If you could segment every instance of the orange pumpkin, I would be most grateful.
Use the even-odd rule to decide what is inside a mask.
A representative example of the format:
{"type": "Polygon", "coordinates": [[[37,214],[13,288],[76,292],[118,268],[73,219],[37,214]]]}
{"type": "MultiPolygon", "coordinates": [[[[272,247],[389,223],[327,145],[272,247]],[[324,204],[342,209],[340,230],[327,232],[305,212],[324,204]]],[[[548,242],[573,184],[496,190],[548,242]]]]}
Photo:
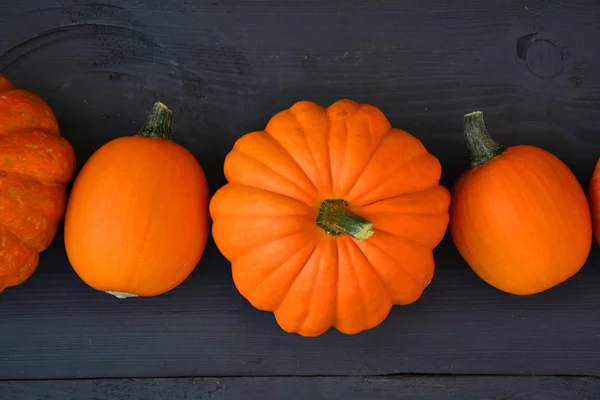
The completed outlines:
{"type": "Polygon", "coordinates": [[[5,77],[0,74],[0,292],[8,287],[18,285],[28,279],[36,269],[39,263],[39,253],[46,250],[55,237],[59,224],[64,216],[67,193],[65,186],[70,182],[76,165],[74,152],[69,142],[60,135],[58,123],[50,107],[38,96],[25,90],[15,89],[5,77]]]}
{"type": "Polygon", "coordinates": [[[174,142],[171,130],[172,112],[162,103],[156,103],[145,126],[136,135],[120,137],[107,143],[95,152],[85,164],[75,180],[68,204],[65,219],[65,244],[68,257],[75,271],[89,286],[122,298],[136,296],[154,296],[167,292],[182,283],[196,267],[204,250],[208,234],[208,186],[203,170],[194,156],[184,147],[174,142]]]}
{"type": "Polygon", "coordinates": [[[590,183],[588,191],[589,201],[591,208],[591,212],[593,220],[593,230],[595,238],[597,243],[600,244],[600,158],[596,164],[590,183]]]}
{"type": "Polygon", "coordinates": [[[481,111],[464,115],[464,132],[471,155],[471,167],[457,181],[452,191],[450,229],[451,235],[461,255],[475,272],[485,281],[500,290],[517,295],[528,295],[542,292],[559,284],[577,273],[584,264],[589,254],[591,246],[591,217],[585,193],[577,179],[568,167],[554,155],[543,149],[530,145],[502,146],[493,141],[487,132],[481,111]]]}
{"type": "Polygon", "coordinates": [[[272,117],[264,130],[249,133],[238,139],[225,161],[224,170],[228,183],[217,191],[211,201],[210,210],[213,221],[213,237],[219,249],[232,264],[233,280],[240,293],[256,308],[274,313],[277,322],[283,330],[306,336],[318,336],[333,326],[345,334],[355,334],[378,325],[387,317],[392,305],[405,305],[416,301],[431,281],[434,271],[433,249],[443,239],[448,223],[449,191],[439,184],[441,166],[437,158],[430,154],[419,140],[403,130],[393,128],[379,108],[349,100],[341,100],[325,108],[308,101],[301,101],[272,117]]]}

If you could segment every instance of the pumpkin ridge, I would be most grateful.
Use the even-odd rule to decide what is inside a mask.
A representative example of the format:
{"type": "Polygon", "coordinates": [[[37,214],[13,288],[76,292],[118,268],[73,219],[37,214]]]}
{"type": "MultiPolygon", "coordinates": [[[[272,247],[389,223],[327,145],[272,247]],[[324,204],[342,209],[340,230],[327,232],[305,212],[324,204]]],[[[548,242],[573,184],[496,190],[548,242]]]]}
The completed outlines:
{"type": "MultiPolygon", "coordinates": [[[[251,247],[243,251],[239,251],[235,256],[231,258],[231,263],[235,262],[238,258],[247,255],[249,251],[256,249],[277,241],[283,240],[296,235],[303,235],[306,233],[302,231],[294,231],[294,232],[278,237],[275,239],[270,239],[263,243],[258,244],[251,247]]],[[[268,217],[266,218],[270,218],[272,217],[268,217]]]]}
{"type": "MultiPolygon", "coordinates": [[[[19,173],[23,176],[34,177],[40,181],[48,184],[52,183],[64,186],[70,182],[70,177],[75,169],[75,161],[72,148],[66,139],[62,136],[44,128],[32,127],[29,127],[20,129],[7,131],[8,135],[0,135],[1,136],[9,136],[13,134],[25,133],[35,135],[36,132],[40,132],[47,136],[38,139],[51,141],[43,144],[50,148],[45,150],[42,146],[37,151],[39,157],[39,152],[49,152],[54,155],[56,148],[62,150],[62,160],[64,164],[70,165],[70,167],[61,170],[62,172],[53,176],[47,174],[41,169],[32,173],[27,173],[7,167],[8,163],[3,165],[0,170],[13,173],[19,173]],[[36,172],[39,176],[35,176],[36,172]]],[[[14,147],[12,154],[14,159],[18,157],[33,157],[32,149],[27,149],[28,146],[17,142],[12,142],[8,144],[14,147]]],[[[53,160],[59,160],[57,156],[53,156],[53,160]]],[[[34,148],[38,148],[39,144],[35,144],[34,148]]]]}
{"type": "Polygon", "coordinates": [[[302,242],[298,236],[293,236],[284,241],[274,242],[260,248],[251,250],[231,264],[231,272],[235,285],[239,292],[251,302],[253,306],[263,310],[271,311],[278,306],[287,292],[287,288],[280,282],[290,280],[297,270],[302,267],[301,261],[307,259],[313,251],[311,244],[307,242],[302,242]],[[275,253],[280,246],[289,246],[283,254],[277,254],[274,259],[265,255],[275,253]],[[268,294],[268,299],[265,299],[265,294],[268,294]],[[252,298],[246,297],[250,293],[252,298]]]}
{"type": "MultiPolygon", "coordinates": [[[[371,241],[370,244],[372,247],[376,249],[390,259],[394,261],[394,264],[404,272],[405,276],[409,277],[414,282],[418,285],[422,284],[421,280],[408,271],[402,262],[382,248],[382,247],[377,245],[375,241],[371,241]]],[[[380,232],[380,234],[386,234],[390,236],[395,237],[385,232],[380,232]]],[[[366,246],[370,243],[364,242],[366,246]]],[[[430,249],[426,248],[427,251],[431,251],[430,249]]]]}
{"type": "MultiPolygon", "coordinates": [[[[317,241],[315,248],[304,263],[300,272],[286,293],[282,302],[277,306],[281,307],[288,296],[288,292],[293,292],[295,281],[303,274],[312,274],[313,276],[310,282],[310,289],[308,296],[308,302],[303,302],[303,304],[307,304],[306,311],[299,320],[296,325],[296,330],[300,335],[307,336],[311,336],[310,327],[304,328],[314,313],[313,309],[315,300],[315,298],[322,293],[315,290],[315,286],[320,278],[320,274],[323,269],[322,256],[323,258],[324,249],[320,242],[317,241]],[[317,251],[321,248],[321,252],[317,251]]],[[[301,302],[295,298],[293,302],[298,303],[301,302]]],[[[308,280],[305,276],[304,280],[308,280]]]]}
{"type": "MultiPolygon", "coordinates": [[[[291,282],[285,291],[285,295],[283,296],[275,307],[272,308],[275,313],[281,306],[289,294],[290,290],[304,269],[306,264],[314,255],[317,249],[319,242],[315,241],[314,243],[310,243],[303,248],[312,247],[312,250],[303,262],[301,263],[302,267],[298,269],[298,271],[294,278],[289,282],[291,282]]],[[[277,269],[276,267],[271,273],[277,269]]],[[[257,288],[261,286],[259,285],[257,288]]]]}
{"type": "Polygon", "coordinates": [[[53,130],[43,127],[32,126],[28,126],[26,127],[21,127],[13,129],[5,130],[0,130],[0,136],[4,135],[8,135],[19,134],[23,132],[32,131],[40,131],[48,135],[49,136],[56,136],[63,137],[58,133],[53,131],[53,130]]]}
{"type": "Polygon", "coordinates": [[[0,169],[0,171],[13,175],[19,176],[19,177],[37,182],[46,186],[55,187],[62,187],[63,185],[59,182],[49,179],[42,179],[36,176],[23,173],[19,171],[15,171],[4,169],[0,169]]]}
{"type": "Polygon", "coordinates": [[[37,95],[26,90],[18,88],[13,88],[1,94],[0,99],[0,105],[9,105],[15,108],[23,107],[26,111],[17,115],[10,112],[8,115],[0,115],[0,120],[5,127],[3,130],[9,133],[17,131],[23,128],[44,129],[53,134],[60,136],[60,129],[56,117],[48,104],[37,95]]]}
{"type": "Polygon", "coordinates": [[[368,258],[365,254],[361,247],[356,244],[357,243],[352,243],[352,244],[361,256],[366,262],[366,263],[370,268],[381,284],[385,291],[388,295],[390,300],[390,303],[393,304],[393,297],[391,293],[390,288],[386,285],[385,281],[381,276],[378,271],[374,268],[372,264],[368,258]]]}
{"type": "Polygon", "coordinates": [[[417,247],[423,248],[425,250],[431,251],[432,249],[427,245],[419,242],[407,236],[379,228],[374,229],[381,233],[386,234],[393,237],[408,243],[417,247]]]}
{"type": "MultiPolygon", "coordinates": [[[[304,127],[298,118],[294,108],[293,107],[288,110],[293,116],[298,125],[302,127],[302,136],[310,153],[311,158],[313,163],[313,165],[316,171],[319,171],[319,167],[312,147],[306,135],[306,131],[304,127]]],[[[329,155],[328,153],[329,165],[329,169],[331,170],[329,155]]],[[[309,178],[309,179],[317,189],[315,183],[309,178]]],[[[320,181],[319,184],[324,187],[323,182],[320,181]]],[[[305,172],[307,176],[308,178],[308,173],[305,172]]],[[[316,175],[319,177],[320,179],[320,175],[316,175]]]]}
{"type": "MultiPolygon", "coordinates": [[[[55,206],[60,203],[55,201],[57,194],[61,198],[64,192],[64,201],[66,202],[66,190],[60,184],[47,184],[33,176],[26,175],[15,173],[11,171],[5,171],[6,175],[0,179],[8,181],[6,187],[3,182],[0,186],[7,189],[11,196],[17,199],[20,204],[20,211],[29,216],[39,217],[39,221],[45,220],[45,227],[51,227],[58,224],[47,202],[40,207],[40,203],[35,202],[29,197],[25,200],[21,197],[31,196],[31,191],[36,194],[36,200],[45,201],[53,201],[55,206]],[[15,182],[15,177],[27,183],[27,185],[14,186],[20,182],[15,182]],[[15,189],[24,189],[27,190],[19,195],[15,189]]],[[[38,235],[29,239],[35,241],[44,239],[43,232],[38,232],[38,235]]],[[[31,243],[31,247],[42,252],[46,246],[38,246],[31,243]]],[[[20,237],[16,233],[11,231],[25,243],[26,239],[20,237]]],[[[5,226],[8,230],[8,225],[5,221],[5,226]]],[[[63,207],[67,205],[63,203],[63,207]]],[[[0,222],[2,221],[0,216],[0,222]]]]}
{"type": "Polygon", "coordinates": [[[386,134],[382,135],[375,146],[374,146],[372,151],[370,155],[366,161],[363,166],[362,172],[357,175],[356,178],[348,190],[347,193],[351,193],[352,192],[359,181],[361,177],[367,169],[367,168],[372,161],[374,157],[382,143],[384,138],[392,131],[390,129],[386,134]]]}
{"type": "MultiPolygon", "coordinates": [[[[439,185],[435,183],[428,187],[421,190],[406,192],[400,194],[382,198],[374,200],[368,203],[359,206],[362,209],[364,209],[374,205],[380,202],[388,201],[393,199],[400,198],[407,196],[421,194],[425,194],[433,189],[439,185]]],[[[435,212],[431,213],[427,212],[412,212],[408,213],[406,212],[399,212],[393,211],[397,213],[409,215],[436,215],[440,212],[435,212]]],[[[441,211],[442,214],[447,212],[445,211],[441,211]]],[[[378,211],[377,213],[386,213],[378,211]]]]}
{"type": "MultiPolygon", "coordinates": [[[[259,159],[242,152],[237,149],[235,150],[239,156],[252,160],[263,166],[270,171],[275,175],[281,178],[292,185],[298,189],[308,197],[306,198],[311,198],[315,197],[315,194],[312,194],[306,191],[306,188],[300,187],[302,186],[298,184],[274,169],[259,159]]],[[[267,191],[279,195],[281,195],[292,198],[303,203],[304,204],[308,204],[305,202],[288,195],[270,190],[265,189],[257,186],[244,184],[239,183],[240,185],[249,186],[267,191]]]]}
{"type": "Polygon", "coordinates": [[[242,187],[250,188],[267,193],[273,196],[281,197],[295,202],[298,208],[303,207],[300,211],[276,214],[257,214],[251,213],[245,210],[242,212],[238,212],[238,210],[231,207],[226,210],[213,211],[222,216],[227,217],[241,216],[251,218],[267,218],[274,217],[272,218],[291,217],[307,217],[314,211],[307,204],[297,199],[287,195],[274,192],[258,187],[250,185],[234,183],[230,184],[242,187]]]}
{"type": "MultiPolygon", "coordinates": [[[[421,158],[437,158],[431,154],[424,149],[422,152],[414,154],[410,157],[406,159],[403,163],[394,165],[394,167],[387,170],[385,170],[386,174],[382,174],[381,179],[384,180],[390,176],[398,174],[396,173],[410,163],[417,161],[421,158]]],[[[372,204],[378,201],[382,200],[389,199],[400,196],[406,194],[413,193],[416,191],[409,191],[405,192],[402,192],[392,196],[375,200],[368,203],[366,205],[360,204],[361,207],[372,204]]],[[[358,177],[352,188],[355,191],[356,186],[368,168],[370,164],[366,164],[363,171],[358,177]]],[[[418,190],[418,192],[426,190],[429,188],[438,184],[433,178],[431,183],[428,187],[424,189],[418,190]]],[[[356,195],[349,191],[347,197],[356,197],[356,195]]],[[[370,163],[374,159],[374,155],[370,158],[370,163]]],[[[379,146],[381,145],[381,141],[379,146]]]]}
{"type": "Polygon", "coordinates": [[[332,247],[334,251],[335,257],[333,264],[331,264],[335,266],[336,275],[334,288],[335,292],[333,298],[335,302],[334,307],[335,312],[333,314],[331,325],[337,327],[338,321],[337,315],[337,311],[339,300],[339,263],[340,261],[338,244],[336,240],[332,247]]]}
{"type": "MultiPolygon", "coordinates": [[[[331,320],[323,325],[322,329],[317,330],[308,324],[308,317],[324,312],[317,303],[315,311],[315,298],[318,299],[325,293],[322,291],[318,292],[314,289],[320,284],[321,288],[324,286],[322,282],[327,282],[331,285],[330,289],[336,290],[336,294],[332,299],[337,299],[337,288],[338,282],[337,278],[339,270],[337,264],[331,264],[326,256],[333,252],[337,253],[337,241],[329,241],[318,243],[324,249],[319,256],[318,262],[319,266],[312,287],[313,288],[309,306],[309,312],[298,332],[305,336],[316,336],[321,334],[335,325],[331,320]],[[327,272],[331,272],[331,276],[327,278],[327,272]]],[[[337,304],[331,304],[335,301],[330,301],[327,306],[330,313],[329,318],[335,318],[337,314],[337,304]]]]}
{"type": "MultiPolygon", "coordinates": [[[[271,140],[292,160],[297,167],[305,176],[308,181],[311,185],[315,192],[316,193],[318,193],[318,190],[315,184],[302,167],[296,159],[272,134],[271,136],[270,130],[264,130],[264,131],[270,139],[271,140]]],[[[312,159],[312,154],[311,157],[312,159]]]]}
{"type": "Polygon", "coordinates": [[[346,256],[348,258],[349,262],[348,261],[349,268],[354,276],[354,280],[358,289],[356,295],[360,301],[362,308],[360,315],[362,316],[362,326],[360,330],[364,330],[365,328],[369,326],[367,319],[367,310],[368,310],[365,298],[363,292],[363,288],[360,277],[354,264],[352,255],[351,254],[351,249],[348,247],[353,244],[347,244],[345,240],[336,241],[339,248],[345,248],[346,256]]]}
{"type": "Polygon", "coordinates": [[[46,249],[39,249],[39,250],[26,240],[25,240],[15,233],[11,228],[7,226],[7,224],[2,221],[0,221],[0,227],[1,227],[6,231],[11,234],[28,249],[37,253],[39,253],[46,249]]]}

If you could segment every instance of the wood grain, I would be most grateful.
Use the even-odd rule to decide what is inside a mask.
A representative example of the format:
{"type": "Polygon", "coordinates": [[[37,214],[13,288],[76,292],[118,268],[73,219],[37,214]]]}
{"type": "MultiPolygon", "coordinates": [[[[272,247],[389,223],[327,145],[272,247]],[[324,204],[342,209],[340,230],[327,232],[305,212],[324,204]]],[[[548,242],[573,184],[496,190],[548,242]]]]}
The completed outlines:
{"type": "Polygon", "coordinates": [[[5,398],[20,398],[31,400],[93,399],[148,400],[256,399],[373,400],[401,399],[406,400],[498,400],[502,399],[535,400],[596,400],[600,391],[600,380],[592,378],[495,377],[311,377],[303,378],[281,377],[257,377],[253,378],[201,378],[125,380],[119,379],[65,381],[36,381],[22,382],[16,381],[0,382],[0,397],[5,398]]]}
{"type": "MultiPolygon", "coordinates": [[[[75,147],[79,166],[105,141],[137,130],[154,100],[161,99],[173,109],[175,136],[201,161],[213,192],[224,183],[222,161],[240,135],[263,127],[272,114],[303,98],[326,104],[344,96],[379,106],[393,123],[419,137],[444,166],[443,183],[450,187],[469,161],[461,132],[462,114],[483,109],[490,132],[498,142],[535,144],[553,152],[569,165],[586,188],[600,150],[600,29],[600,3],[594,0],[569,1],[395,1],[239,0],[202,1],[198,0],[83,1],[35,0],[24,2],[5,0],[0,7],[0,70],[17,85],[40,94],[55,109],[63,133],[75,147]]],[[[383,325],[357,336],[343,336],[333,331],[319,338],[305,339],[281,332],[272,315],[253,309],[234,289],[228,264],[211,241],[198,268],[182,286],[158,298],[117,300],[84,286],[69,266],[60,233],[29,281],[0,295],[0,379],[17,379],[288,375],[371,375],[405,373],[486,374],[544,374],[600,376],[600,290],[600,254],[596,245],[587,264],[576,277],[554,289],[533,297],[514,297],[497,292],[472,274],[447,237],[435,253],[437,263],[434,281],[415,305],[395,308],[383,325]]]]}

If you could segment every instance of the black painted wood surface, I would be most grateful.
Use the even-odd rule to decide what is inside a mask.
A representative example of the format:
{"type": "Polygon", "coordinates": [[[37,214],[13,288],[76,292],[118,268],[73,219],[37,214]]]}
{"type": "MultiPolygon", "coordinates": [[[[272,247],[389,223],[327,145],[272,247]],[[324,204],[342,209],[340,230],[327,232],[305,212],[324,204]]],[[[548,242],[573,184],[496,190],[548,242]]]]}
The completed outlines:
{"type": "Polygon", "coordinates": [[[600,391],[600,380],[588,378],[522,377],[349,377],[276,377],[226,378],[137,379],[114,379],[59,381],[10,381],[0,382],[0,391],[8,398],[34,400],[92,399],[99,400],[145,400],[262,399],[363,400],[423,400],[427,399],[468,400],[596,400],[600,391]]]}
{"type": "MultiPolygon", "coordinates": [[[[326,105],[342,97],[378,105],[394,125],[415,134],[444,165],[443,183],[450,188],[469,160],[461,132],[462,114],[483,109],[490,132],[503,144],[528,143],[551,150],[573,169],[583,186],[587,185],[600,150],[600,3],[594,0],[562,1],[383,0],[379,1],[168,0],[82,1],[72,0],[3,0],[0,4],[0,71],[18,86],[40,94],[55,110],[64,136],[73,144],[80,166],[100,145],[117,136],[132,134],[144,120],[154,100],[164,100],[173,110],[176,139],[195,154],[206,172],[212,192],[225,183],[221,163],[234,142],[241,134],[264,127],[270,116],[304,98],[326,105]]],[[[107,378],[202,376],[257,376],[425,374],[600,375],[600,253],[596,244],[585,267],[573,279],[545,293],[530,297],[508,296],[488,286],[474,275],[458,254],[448,236],[436,251],[436,276],[420,300],[411,306],[395,307],[383,325],[353,337],[332,331],[314,340],[287,334],[278,328],[271,314],[254,310],[234,289],[228,264],[211,241],[193,276],[178,288],[157,298],[119,300],[86,287],[70,268],[59,233],[34,275],[24,284],[0,294],[0,379],[107,378]]],[[[500,385],[509,391],[521,389],[537,399],[544,381],[562,387],[565,380],[479,381],[474,378],[459,385],[500,385]]],[[[32,398],[48,383],[2,383],[0,393],[26,387],[32,398]]],[[[257,380],[234,380],[240,393],[265,390],[257,380]]],[[[332,378],[348,392],[361,385],[361,378],[332,378]]],[[[94,382],[56,385],[57,394],[85,389],[94,382]]],[[[575,386],[599,393],[596,381],[569,380],[575,386]]],[[[165,391],[181,389],[188,381],[167,381],[165,391]]],[[[445,384],[433,378],[432,394],[444,392],[445,384]]],[[[408,381],[384,381],[393,388],[413,385],[408,381]]],[[[332,380],[311,380],[306,391],[332,380]]],[[[303,388],[301,380],[289,387],[303,388]]]]}

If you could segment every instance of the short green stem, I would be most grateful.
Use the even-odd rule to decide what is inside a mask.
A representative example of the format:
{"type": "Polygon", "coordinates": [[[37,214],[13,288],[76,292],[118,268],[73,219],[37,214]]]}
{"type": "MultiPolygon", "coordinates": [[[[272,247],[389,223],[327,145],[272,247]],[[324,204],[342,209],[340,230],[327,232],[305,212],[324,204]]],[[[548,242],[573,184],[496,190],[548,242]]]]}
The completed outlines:
{"type": "Polygon", "coordinates": [[[151,138],[158,138],[173,141],[174,137],[171,127],[172,119],[172,112],[166,105],[161,102],[156,102],[151,110],[146,123],[137,133],[140,136],[151,138]]]}
{"type": "Polygon", "coordinates": [[[328,233],[337,236],[347,234],[357,240],[366,240],[376,232],[373,229],[373,223],[350,210],[346,201],[342,200],[326,200],[322,202],[317,219],[317,225],[323,229],[328,233]]]}
{"type": "Polygon", "coordinates": [[[476,111],[468,114],[464,115],[463,126],[464,133],[470,153],[471,163],[471,168],[477,167],[487,162],[502,153],[506,150],[506,146],[496,143],[489,135],[486,128],[482,111],[476,111]]]}

